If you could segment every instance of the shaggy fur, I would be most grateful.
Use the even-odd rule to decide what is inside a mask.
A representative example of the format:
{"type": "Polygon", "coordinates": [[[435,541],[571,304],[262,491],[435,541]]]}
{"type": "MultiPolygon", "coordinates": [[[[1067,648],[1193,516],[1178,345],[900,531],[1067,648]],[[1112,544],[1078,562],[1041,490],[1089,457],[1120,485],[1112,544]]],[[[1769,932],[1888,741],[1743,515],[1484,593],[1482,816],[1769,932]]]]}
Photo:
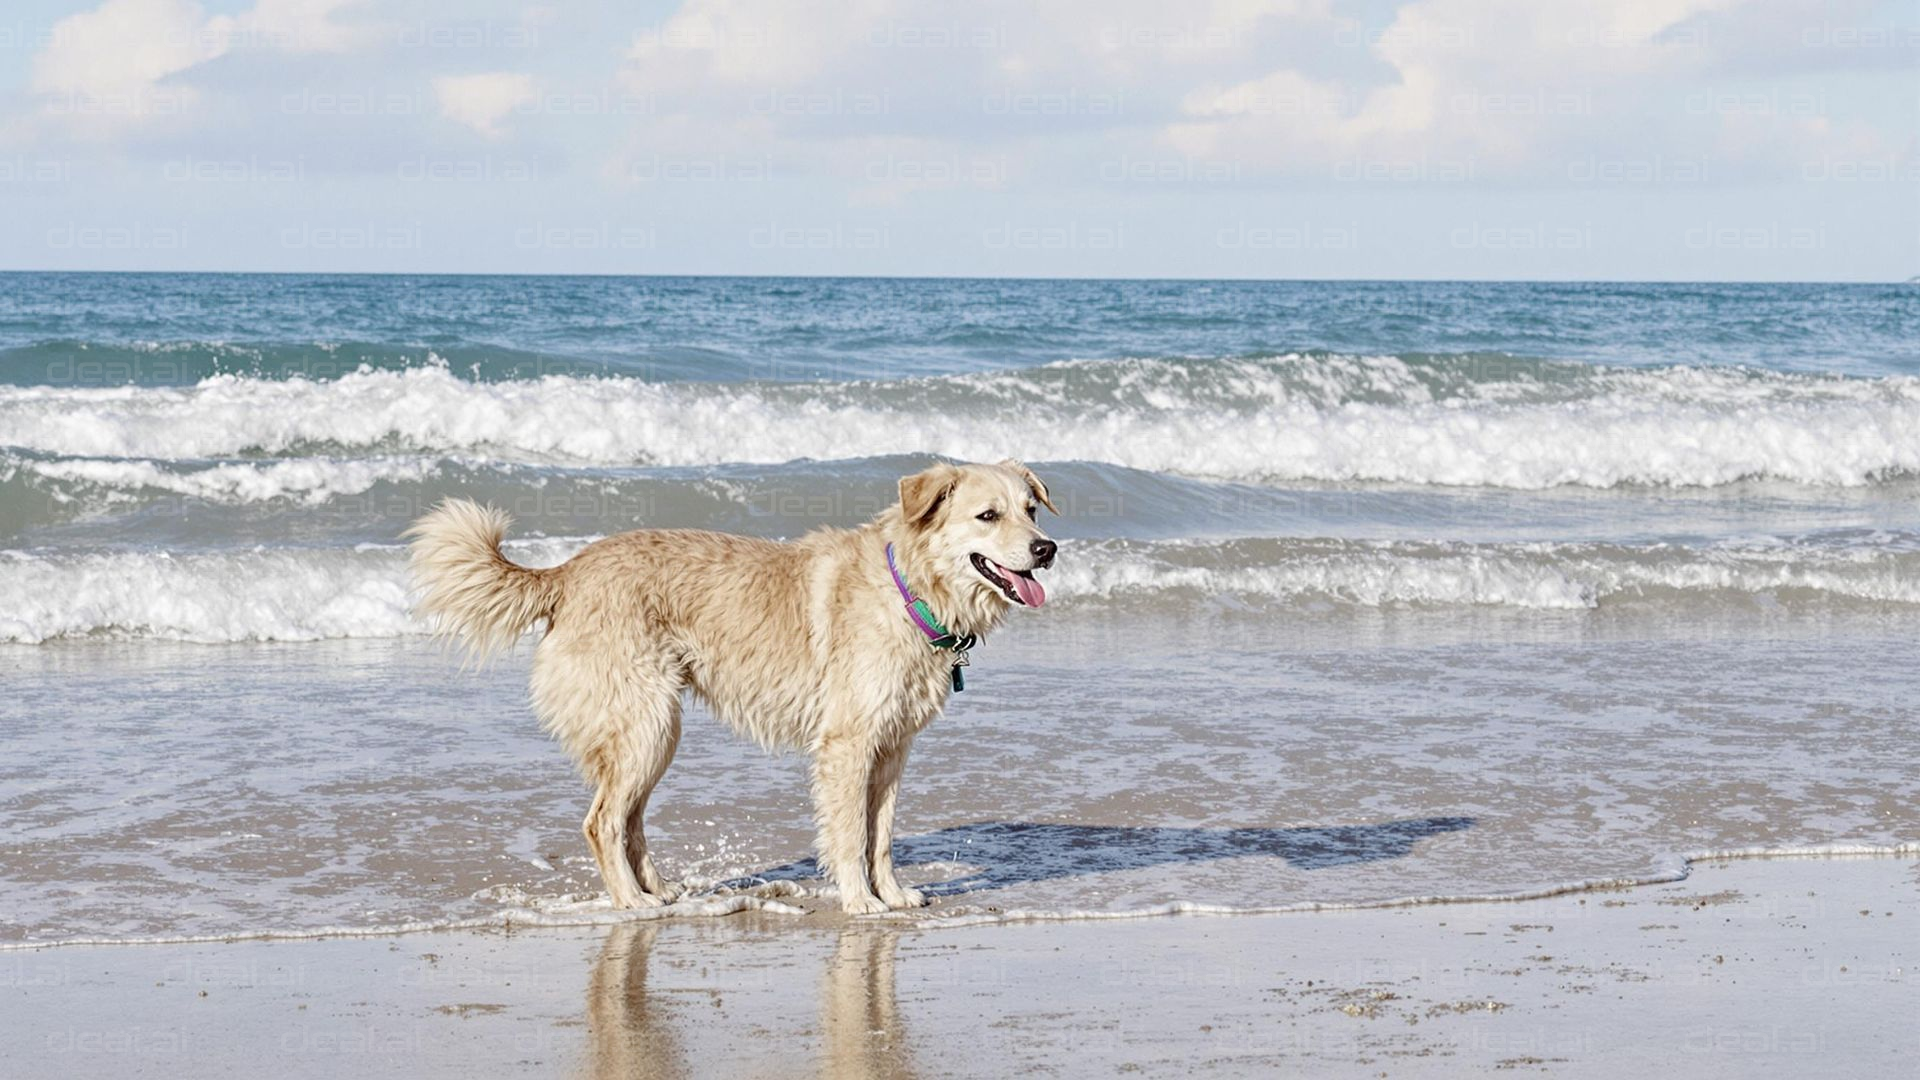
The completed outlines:
{"type": "Polygon", "coordinates": [[[984,574],[976,555],[1022,575],[1051,564],[1055,546],[1036,525],[1037,504],[1054,509],[1044,484],[1026,467],[1011,461],[995,465],[938,465],[899,482],[900,501],[859,529],[820,529],[790,543],[693,530],[636,530],[595,542],[560,567],[538,570],[515,566],[498,551],[509,520],[499,509],[448,499],[409,530],[420,610],[481,658],[502,650],[538,622],[548,627],[535,653],[531,683],[534,707],[546,728],[569,752],[596,794],[582,827],[613,901],[620,908],[668,903],[681,889],[661,876],[648,854],[641,823],[647,800],[672,760],[680,738],[682,692],[693,692],[732,728],[771,748],[803,748],[810,754],[819,858],[850,913],[924,905],[923,895],[898,883],[891,858],[895,794],[912,740],[939,714],[949,694],[952,653],[933,649],[905,611],[886,567],[887,543],[912,588],[956,634],[984,637],[1016,601],[984,574]]]}

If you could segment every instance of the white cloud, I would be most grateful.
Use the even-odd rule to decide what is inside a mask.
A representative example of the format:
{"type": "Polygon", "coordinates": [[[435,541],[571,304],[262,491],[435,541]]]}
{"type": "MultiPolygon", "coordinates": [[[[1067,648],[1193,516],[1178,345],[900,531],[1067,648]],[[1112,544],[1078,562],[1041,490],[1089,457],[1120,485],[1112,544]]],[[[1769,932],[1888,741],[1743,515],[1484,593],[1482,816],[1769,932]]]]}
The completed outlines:
{"type": "Polygon", "coordinates": [[[107,0],[100,7],[65,18],[52,27],[47,46],[33,58],[28,88],[41,99],[44,114],[72,120],[76,134],[104,134],[142,118],[182,116],[195,102],[199,91],[181,76],[204,64],[240,50],[261,49],[300,53],[343,51],[378,39],[377,26],[335,22],[335,13],[365,5],[368,0],[260,0],[250,9],[233,16],[209,16],[194,0],[107,0]]]}
{"type": "Polygon", "coordinates": [[[1286,67],[1237,83],[1213,82],[1196,89],[1183,102],[1184,117],[1165,126],[1161,137],[1175,152],[1198,157],[1230,156],[1256,171],[1295,176],[1386,169],[1440,166],[1487,180],[1564,181],[1598,165],[1649,172],[1676,158],[1700,177],[1786,176],[1821,154],[1855,155],[1876,142],[1858,129],[1844,133],[1790,114],[1758,117],[1710,105],[1725,96],[1712,90],[1732,62],[1736,39],[1766,42],[1768,49],[1818,23],[1822,12],[1805,4],[1743,0],[1587,0],[1549,5],[1520,0],[1416,0],[1398,7],[1389,23],[1364,37],[1369,53],[1386,67],[1385,79],[1313,78],[1286,67]]]}
{"type": "Polygon", "coordinates": [[[1596,128],[1616,127],[1619,103],[1666,91],[1672,80],[1705,63],[1698,41],[1664,35],[1697,16],[1737,4],[1741,0],[1648,0],[1543,4],[1526,0],[1418,0],[1398,8],[1390,25],[1367,36],[1369,51],[1392,70],[1390,78],[1369,86],[1310,78],[1285,68],[1233,85],[1211,85],[1188,96],[1186,119],[1167,128],[1167,140],[1184,152],[1205,155],[1238,148],[1270,163],[1352,154],[1398,157],[1444,154],[1478,158],[1495,170],[1522,169],[1536,162],[1541,149],[1571,133],[1592,137],[1596,128]]]}
{"type": "Polygon", "coordinates": [[[494,72],[435,78],[432,85],[443,115],[489,138],[498,138],[506,134],[500,123],[511,111],[535,100],[534,81],[530,75],[510,72],[494,72]]]}
{"type": "MultiPolygon", "coordinates": [[[[961,8],[929,0],[686,0],[668,20],[635,36],[620,77],[626,89],[650,103],[634,139],[643,152],[671,152],[674,139],[696,136],[682,151],[768,152],[811,171],[834,171],[838,155],[879,139],[916,140],[924,159],[1016,148],[1052,164],[1030,172],[1059,177],[1087,167],[1086,155],[1171,156],[1228,164],[1244,179],[1305,178],[1352,166],[1445,160],[1485,180],[1566,178],[1570,157],[1706,156],[1723,146],[1743,148],[1725,171],[1793,169],[1820,133],[1794,117],[1747,120],[1686,104],[1728,70],[1747,41],[1776,52],[1834,17],[1825,0],[1411,0],[1373,18],[1344,15],[1327,0],[1209,0],[1171,9],[1160,0],[1060,0],[1042,5],[986,0],[961,8]]],[[[1832,0],[1851,9],[1866,0],[1832,0]]]]}
{"type": "Polygon", "coordinates": [[[100,8],[65,18],[53,26],[48,46],[34,58],[29,88],[36,94],[57,99],[52,107],[78,111],[144,114],[175,106],[156,90],[161,80],[225,53],[231,19],[207,19],[199,5],[185,0],[108,0],[100,8]]]}
{"type": "Polygon", "coordinates": [[[1159,0],[982,0],[962,7],[938,0],[686,0],[669,19],[636,32],[619,74],[621,87],[639,104],[628,157],[647,162],[658,156],[766,155],[783,171],[841,176],[858,189],[852,197],[871,201],[926,188],[1001,187],[1031,159],[1037,174],[1070,174],[1083,163],[1078,156],[1125,151],[1113,142],[1146,144],[1160,125],[1177,118],[1183,92],[1219,73],[1251,78],[1275,57],[1308,50],[1342,23],[1329,13],[1330,0],[1200,0],[1176,9],[1159,0]]]}
{"type": "Polygon", "coordinates": [[[627,56],[635,64],[630,76],[654,86],[662,82],[653,76],[695,72],[708,80],[766,86],[887,71],[904,76],[962,72],[970,77],[958,90],[1033,74],[1128,72],[1146,75],[1169,64],[1213,65],[1289,27],[1334,21],[1330,0],[1196,0],[1173,10],[1161,0],[1054,0],[1038,5],[1022,0],[984,0],[960,7],[941,0],[686,0],[667,21],[637,33],[627,56]]]}
{"type": "Polygon", "coordinates": [[[347,22],[334,19],[336,14],[368,6],[370,0],[258,0],[253,8],[233,19],[232,38],[237,43],[250,43],[294,53],[343,52],[371,45],[384,37],[387,29],[377,22],[347,22]]]}

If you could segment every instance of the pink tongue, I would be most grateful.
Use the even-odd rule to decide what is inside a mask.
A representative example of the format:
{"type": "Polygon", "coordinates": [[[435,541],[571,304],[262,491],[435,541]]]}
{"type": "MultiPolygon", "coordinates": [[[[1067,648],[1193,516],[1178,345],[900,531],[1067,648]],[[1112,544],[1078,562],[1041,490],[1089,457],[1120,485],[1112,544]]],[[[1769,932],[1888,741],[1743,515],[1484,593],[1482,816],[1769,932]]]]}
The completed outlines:
{"type": "Polygon", "coordinates": [[[1001,567],[1002,572],[1008,577],[1022,603],[1029,607],[1038,608],[1044,604],[1046,596],[1043,586],[1036,580],[1028,576],[1011,572],[1001,567]]]}

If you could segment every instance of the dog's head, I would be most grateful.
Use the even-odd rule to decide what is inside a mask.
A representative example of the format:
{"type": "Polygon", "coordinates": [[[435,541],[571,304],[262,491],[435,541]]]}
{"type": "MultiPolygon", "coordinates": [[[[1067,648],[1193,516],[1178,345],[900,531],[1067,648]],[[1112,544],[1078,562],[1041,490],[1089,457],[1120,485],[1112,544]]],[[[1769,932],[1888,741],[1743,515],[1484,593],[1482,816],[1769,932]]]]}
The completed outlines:
{"type": "Polygon", "coordinates": [[[1044,483],[1022,463],[1010,460],[994,465],[942,463],[899,481],[901,523],[907,534],[913,574],[933,577],[930,582],[914,581],[915,587],[945,593],[962,607],[959,613],[976,614],[990,622],[1012,605],[1040,607],[1047,597],[1033,571],[1051,567],[1058,547],[1037,524],[1040,507],[1057,513],[1044,483]]]}

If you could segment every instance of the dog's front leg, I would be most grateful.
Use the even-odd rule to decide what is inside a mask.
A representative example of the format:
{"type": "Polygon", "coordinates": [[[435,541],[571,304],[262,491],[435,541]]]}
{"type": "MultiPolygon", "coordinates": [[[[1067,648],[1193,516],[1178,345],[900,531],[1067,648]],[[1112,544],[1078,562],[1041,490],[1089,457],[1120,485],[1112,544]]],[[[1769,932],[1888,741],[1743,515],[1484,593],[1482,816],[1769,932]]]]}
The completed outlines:
{"type": "Polygon", "coordinates": [[[871,775],[868,794],[871,880],[876,894],[891,908],[923,907],[928,902],[920,890],[903,887],[896,878],[893,857],[893,838],[895,811],[900,780],[910,745],[904,739],[900,744],[883,750],[878,755],[871,775]]]}
{"type": "Polygon", "coordinates": [[[828,877],[838,886],[844,910],[851,914],[870,914],[886,911],[889,906],[874,893],[868,876],[869,822],[868,792],[874,769],[874,751],[865,739],[832,736],[820,742],[813,760],[813,793],[818,834],[819,860],[828,877]]]}

